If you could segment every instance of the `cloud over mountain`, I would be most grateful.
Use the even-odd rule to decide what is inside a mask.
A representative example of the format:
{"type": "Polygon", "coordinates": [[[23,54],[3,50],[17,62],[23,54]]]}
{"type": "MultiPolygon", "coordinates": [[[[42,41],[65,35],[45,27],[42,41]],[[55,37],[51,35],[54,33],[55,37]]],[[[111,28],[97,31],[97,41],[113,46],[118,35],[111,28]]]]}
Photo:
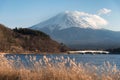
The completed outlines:
{"type": "Polygon", "coordinates": [[[94,14],[85,13],[81,12],[79,12],[81,15],[78,15],[83,18],[83,20],[87,22],[90,26],[86,26],[94,29],[98,29],[102,27],[103,26],[107,25],[108,24],[107,20],[106,20],[98,15],[94,14]],[[81,13],[82,13],[83,14],[81,14],[81,13]]]}
{"type": "Polygon", "coordinates": [[[33,27],[37,29],[39,28],[46,27],[47,27],[51,30],[57,29],[62,30],[60,29],[64,29],[72,27],[87,28],[97,29],[104,28],[102,27],[108,24],[107,20],[106,20],[102,17],[96,14],[92,14],[84,12],[74,11],[66,11],[61,13],[60,13],[57,15],[47,20],[40,23],[33,27]]]}
{"type": "Polygon", "coordinates": [[[106,8],[102,8],[104,9],[101,9],[98,11],[98,15],[107,14],[111,12],[111,10],[106,8]]]}

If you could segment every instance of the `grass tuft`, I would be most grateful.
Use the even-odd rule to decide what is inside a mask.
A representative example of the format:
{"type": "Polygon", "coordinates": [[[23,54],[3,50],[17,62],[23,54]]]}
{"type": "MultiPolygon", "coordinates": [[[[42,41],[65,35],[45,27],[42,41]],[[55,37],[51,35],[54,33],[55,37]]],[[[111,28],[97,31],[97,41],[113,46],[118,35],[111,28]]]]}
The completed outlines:
{"type": "MultiPolygon", "coordinates": [[[[21,59],[19,57],[17,60],[13,60],[17,57],[13,56],[11,60],[7,60],[4,56],[5,55],[0,55],[0,80],[120,80],[120,70],[116,68],[116,65],[112,65],[108,62],[107,62],[100,66],[90,65],[87,62],[86,64],[76,63],[74,59],[73,60],[68,57],[66,60],[64,57],[58,57],[54,58],[54,63],[51,58],[47,58],[45,55],[42,59],[36,60],[36,57],[30,57],[29,60],[29,64],[31,67],[32,68],[27,67],[23,64],[21,59]],[[16,66],[17,64],[17,68],[16,66]]],[[[28,56],[26,56],[26,60],[28,60],[28,56]]]]}

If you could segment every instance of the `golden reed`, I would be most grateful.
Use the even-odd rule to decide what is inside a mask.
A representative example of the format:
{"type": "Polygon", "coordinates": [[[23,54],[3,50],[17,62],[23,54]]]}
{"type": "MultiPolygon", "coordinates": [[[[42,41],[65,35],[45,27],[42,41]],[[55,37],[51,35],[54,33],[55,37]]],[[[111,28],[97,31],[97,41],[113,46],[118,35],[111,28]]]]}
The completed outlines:
{"type": "MultiPolygon", "coordinates": [[[[55,57],[54,60],[56,62],[52,62],[52,59],[45,56],[43,56],[43,59],[37,60],[36,61],[36,57],[32,57],[32,55],[29,59],[30,59],[30,64],[32,67],[33,68],[29,68],[25,67],[20,58],[19,58],[16,60],[13,59],[17,56],[15,56],[11,57],[11,60],[7,60],[4,56],[5,55],[0,55],[0,80],[120,80],[120,70],[116,68],[116,65],[112,65],[108,62],[107,62],[100,66],[91,65],[88,63],[84,64],[80,63],[76,63],[74,59],[70,59],[69,56],[66,60],[64,57],[55,57]],[[69,64],[69,66],[66,66],[66,64],[69,64]],[[17,64],[17,68],[15,67],[17,64]]],[[[28,55],[24,58],[28,59],[28,55]]]]}

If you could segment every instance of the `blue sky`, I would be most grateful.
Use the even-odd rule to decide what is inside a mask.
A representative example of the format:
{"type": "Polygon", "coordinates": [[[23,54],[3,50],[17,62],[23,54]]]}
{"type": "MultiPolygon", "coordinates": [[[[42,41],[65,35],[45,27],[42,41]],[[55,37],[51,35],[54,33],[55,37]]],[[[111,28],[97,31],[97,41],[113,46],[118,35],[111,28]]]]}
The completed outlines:
{"type": "Polygon", "coordinates": [[[105,9],[109,9],[112,11],[109,14],[105,15],[101,15],[104,19],[108,21],[109,24],[104,27],[104,28],[113,30],[118,31],[120,31],[120,0],[0,0],[0,23],[1,23],[11,28],[18,27],[29,27],[47,19],[61,12],[66,11],[79,11],[88,13],[93,14],[97,14],[97,13],[100,9],[107,8],[105,9]]]}

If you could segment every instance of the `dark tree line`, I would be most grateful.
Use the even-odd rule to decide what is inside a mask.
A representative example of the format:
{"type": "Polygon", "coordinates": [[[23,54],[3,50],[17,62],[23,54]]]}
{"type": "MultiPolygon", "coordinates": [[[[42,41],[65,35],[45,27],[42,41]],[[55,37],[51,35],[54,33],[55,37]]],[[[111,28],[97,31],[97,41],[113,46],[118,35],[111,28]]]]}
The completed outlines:
{"type": "Polygon", "coordinates": [[[46,34],[40,31],[36,30],[34,30],[26,28],[19,28],[15,27],[17,28],[13,29],[14,32],[20,33],[24,35],[30,35],[37,36],[48,37],[49,39],[49,35],[46,34]]]}

